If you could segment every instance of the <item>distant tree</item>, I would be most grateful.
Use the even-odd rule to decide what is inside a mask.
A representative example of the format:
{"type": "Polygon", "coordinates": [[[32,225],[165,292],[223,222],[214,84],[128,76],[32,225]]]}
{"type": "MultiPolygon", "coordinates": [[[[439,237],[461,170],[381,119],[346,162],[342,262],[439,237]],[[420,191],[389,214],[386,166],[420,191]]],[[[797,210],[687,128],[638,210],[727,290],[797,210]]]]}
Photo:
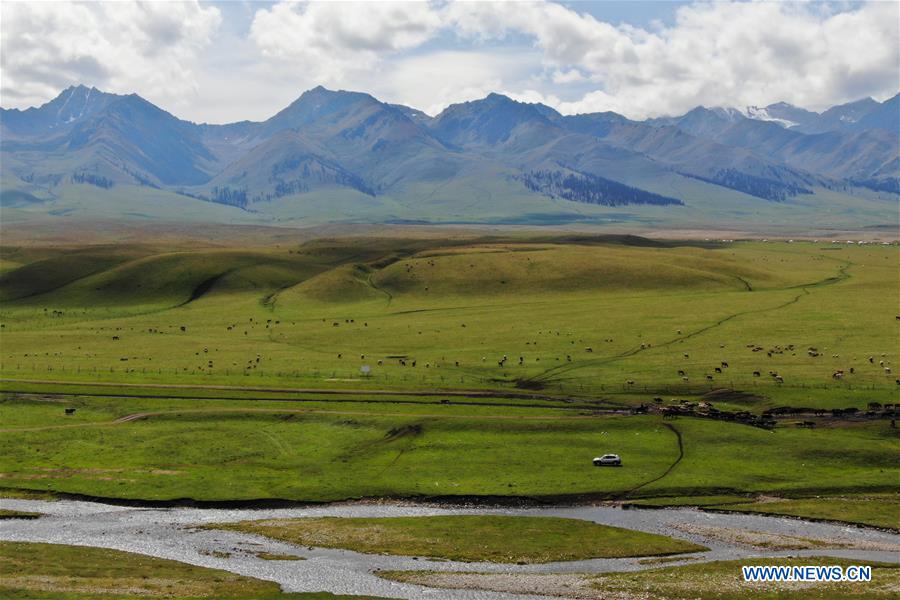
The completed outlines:
{"type": "Polygon", "coordinates": [[[75,183],[87,184],[106,189],[113,187],[114,183],[113,181],[105,177],[84,172],[80,173],[74,173],[71,180],[75,183]]]}
{"type": "Polygon", "coordinates": [[[529,190],[552,197],[573,201],[608,206],[619,206],[631,204],[672,205],[684,205],[681,200],[660,195],[588,173],[573,171],[560,171],[540,170],[523,173],[522,182],[529,190]]]}
{"type": "Polygon", "coordinates": [[[772,201],[783,202],[788,198],[801,194],[813,194],[812,190],[796,185],[771,179],[755,176],[740,172],[734,169],[724,169],[717,171],[712,177],[705,177],[686,173],[682,173],[682,175],[745,193],[749,195],[772,201]]]}

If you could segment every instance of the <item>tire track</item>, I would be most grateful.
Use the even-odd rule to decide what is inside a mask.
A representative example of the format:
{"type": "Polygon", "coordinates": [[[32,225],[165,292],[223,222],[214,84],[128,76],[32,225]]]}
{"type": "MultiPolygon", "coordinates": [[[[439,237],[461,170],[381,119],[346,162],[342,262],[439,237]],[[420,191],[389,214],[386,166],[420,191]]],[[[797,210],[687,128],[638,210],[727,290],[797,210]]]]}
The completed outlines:
{"type": "Polygon", "coordinates": [[[819,281],[770,291],[784,291],[794,289],[799,289],[803,292],[783,303],[772,307],[743,311],[729,315],[711,324],[684,335],[650,347],[636,347],[614,356],[560,365],[528,379],[529,382],[548,383],[559,379],[560,375],[585,367],[607,364],[634,356],[644,351],[667,347],[673,344],[685,341],[719,327],[736,318],[748,315],[780,310],[796,303],[804,296],[811,294],[808,288],[818,288],[843,282],[851,277],[847,270],[854,263],[848,262],[840,267],[838,275],[829,277],[819,281]]]}
{"type": "Polygon", "coordinates": [[[670,474],[678,465],[684,457],[684,452],[683,439],[681,433],[672,425],[668,423],[663,423],[662,425],[672,431],[676,436],[678,447],[678,456],[674,462],[667,468],[665,472],[658,476],[624,492],[619,498],[623,500],[638,490],[661,480],[670,474]]]}

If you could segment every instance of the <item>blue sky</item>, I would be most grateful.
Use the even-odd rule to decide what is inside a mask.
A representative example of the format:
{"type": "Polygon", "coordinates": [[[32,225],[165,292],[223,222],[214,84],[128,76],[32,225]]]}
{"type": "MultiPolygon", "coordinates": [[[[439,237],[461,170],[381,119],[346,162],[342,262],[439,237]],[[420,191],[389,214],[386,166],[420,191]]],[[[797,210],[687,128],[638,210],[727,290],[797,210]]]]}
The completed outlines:
{"type": "Polygon", "coordinates": [[[48,101],[68,85],[81,83],[116,93],[135,92],[184,119],[214,122],[266,119],[313,86],[366,91],[385,101],[407,104],[434,114],[449,104],[479,98],[494,90],[524,101],[544,102],[565,113],[612,110],[636,119],[681,113],[698,105],[743,107],[784,101],[815,110],[867,96],[883,99],[897,93],[900,62],[900,3],[896,2],[469,2],[443,0],[432,2],[132,2],[59,3],[5,2],[1,4],[0,98],[4,107],[26,107],[48,101]]]}

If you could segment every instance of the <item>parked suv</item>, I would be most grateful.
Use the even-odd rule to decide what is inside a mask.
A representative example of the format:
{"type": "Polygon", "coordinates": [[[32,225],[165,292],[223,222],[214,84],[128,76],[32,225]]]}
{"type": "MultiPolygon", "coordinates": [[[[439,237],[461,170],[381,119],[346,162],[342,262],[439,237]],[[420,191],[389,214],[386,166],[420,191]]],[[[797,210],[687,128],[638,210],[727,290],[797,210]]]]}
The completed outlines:
{"type": "Polygon", "coordinates": [[[606,454],[599,457],[594,458],[593,461],[594,466],[621,466],[622,462],[620,456],[616,454],[606,454]]]}

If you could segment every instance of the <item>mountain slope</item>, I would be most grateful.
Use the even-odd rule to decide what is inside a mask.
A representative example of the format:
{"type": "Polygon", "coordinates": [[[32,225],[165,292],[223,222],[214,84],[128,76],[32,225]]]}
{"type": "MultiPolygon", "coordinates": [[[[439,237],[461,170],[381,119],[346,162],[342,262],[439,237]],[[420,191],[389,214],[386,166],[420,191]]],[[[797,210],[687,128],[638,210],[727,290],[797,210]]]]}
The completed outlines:
{"type": "Polygon", "coordinates": [[[683,115],[637,122],[611,112],[565,116],[548,106],[518,102],[500,94],[450,106],[434,117],[409,107],[385,103],[365,93],[314,88],[265,121],[210,125],[183,121],[138,96],[109,94],[80,86],[69,88],[40,108],[0,111],[0,203],[17,214],[81,215],[99,211],[153,218],[183,204],[186,214],[246,214],[254,220],[336,219],[349,221],[562,222],[599,219],[606,209],[617,209],[617,218],[639,220],[650,214],[661,221],[736,219],[738,215],[799,214],[811,207],[834,206],[838,214],[852,216],[852,206],[866,206],[867,215],[888,215],[900,189],[900,144],[896,126],[898,97],[882,103],[867,99],[818,114],[783,103],[742,110],[698,107],[683,115]],[[768,200],[784,208],[763,209],[768,200]],[[819,127],[839,129],[809,133],[819,127]]]}

